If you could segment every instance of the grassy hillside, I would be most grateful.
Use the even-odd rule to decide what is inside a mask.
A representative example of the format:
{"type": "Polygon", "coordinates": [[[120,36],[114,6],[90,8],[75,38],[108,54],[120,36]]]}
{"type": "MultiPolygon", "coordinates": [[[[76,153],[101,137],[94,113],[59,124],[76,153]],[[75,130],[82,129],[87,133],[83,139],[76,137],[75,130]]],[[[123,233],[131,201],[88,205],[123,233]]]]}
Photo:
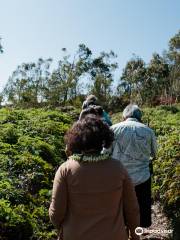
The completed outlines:
{"type": "MultiPolygon", "coordinates": [[[[64,114],[57,110],[52,111],[40,109],[21,110],[1,109],[0,112],[0,234],[0,240],[26,240],[30,239],[35,240],[51,240],[56,237],[56,233],[49,221],[48,212],[49,203],[51,194],[52,182],[56,170],[60,163],[65,160],[63,137],[65,132],[74,119],[68,114],[64,114]]],[[[179,153],[179,140],[180,126],[179,128],[180,112],[178,107],[159,107],[155,109],[144,109],[143,121],[149,124],[155,131],[158,138],[159,149],[157,159],[154,163],[154,171],[153,194],[155,200],[161,202],[169,216],[174,219],[173,223],[177,222],[179,214],[176,209],[179,200],[178,185],[178,177],[180,170],[178,165],[179,153]]],[[[121,113],[112,115],[114,123],[120,121],[121,113]]]]}

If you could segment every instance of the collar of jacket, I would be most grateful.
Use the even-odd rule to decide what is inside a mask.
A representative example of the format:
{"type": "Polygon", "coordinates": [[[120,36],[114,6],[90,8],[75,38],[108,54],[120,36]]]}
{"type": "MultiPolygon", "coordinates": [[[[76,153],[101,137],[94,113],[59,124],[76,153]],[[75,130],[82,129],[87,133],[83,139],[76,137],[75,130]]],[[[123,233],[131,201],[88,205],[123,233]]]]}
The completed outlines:
{"type": "Polygon", "coordinates": [[[92,155],[78,154],[74,154],[69,157],[69,159],[70,159],[81,162],[99,162],[104,161],[110,159],[110,154],[108,153],[103,153],[105,154],[92,155]]]}
{"type": "Polygon", "coordinates": [[[126,121],[132,121],[139,122],[136,118],[132,118],[130,117],[125,120],[126,121]]]}

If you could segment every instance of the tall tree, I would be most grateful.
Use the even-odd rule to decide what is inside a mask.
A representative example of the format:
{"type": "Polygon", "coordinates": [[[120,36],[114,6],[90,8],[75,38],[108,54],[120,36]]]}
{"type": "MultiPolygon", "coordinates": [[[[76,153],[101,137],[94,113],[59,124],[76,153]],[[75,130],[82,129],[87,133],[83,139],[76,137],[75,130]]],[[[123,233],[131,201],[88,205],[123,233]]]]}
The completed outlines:
{"type": "Polygon", "coordinates": [[[169,77],[170,85],[170,92],[171,98],[175,97],[177,102],[178,101],[180,100],[180,30],[175,36],[170,39],[169,44],[169,49],[167,53],[167,55],[170,60],[170,65],[169,63],[170,69],[170,73],[169,77]]]}
{"type": "Polygon", "coordinates": [[[17,67],[17,68],[9,79],[5,87],[4,92],[5,97],[6,96],[7,100],[15,104],[19,104],[22,105],[24,104],[32,106],[37,105],[41,102],[44,101],[44,91],[47,87],[47,81],[50,73],[49,72],[49,68],[52,61],[52,59],[50,59],[44,60],[40,58],[37,63],[24,63],[21,65],[17,67]]]}
{"type": "Polygon", "coordinates": [[[146,98],[145,100],[149,105],[158,103],[159,100],[160,102],[160,98],[165,96],[166,97],[168,96],[169,88],[170,85],[168,75],[169,77],[169,68],[168,64],[164,58],[158,54],[156,53],[154,53],[151,60],[147,67],[146,78],[146,80],[144,86],[144,91],[146,98]]]}
{"type": "Polygon", "coordinates": [[[170,39],[169,44],[169,50],[168,54],[170,59],[175,63],[180,63],[180,29],[179,32],[174,36],[170,39]]]}
{"type": "Polygon", "coordinates": [[[99,54],[101,55],[97,57],[93,59],[92,58],[90,69],[89,71],[91,79],[91,84],[89,85],[89,89],[91,93],[95,94],[102,103],[107,102],[109,97],[110,97],[112,90],[111,88],[113,80],[113,72],[117,69],[118,65],[117,64],[113,59],[117,57],[113,51],[109,52],[111,53],[107,53],[103,52],[99,54]]]}
{"type": "Polygon", "coordinates": [[[129,97],[131,101],[136,101],[140,103],[142,103],[144,99],[143,98],[144,95],[142,94],[143,86],[146,76],[146,69],[145,62],[140,58],[136,56],[135,56],[129,61],[128,61],[124,69],[120,80],[121,80],[119,86],[118,85],[119,90],[123,88],[126,93],[129,93],[129,97]]]}
{"type": "Polygon", "coordinates": [[[80,80],[83,76],[84,74],[88,72],[90,65],[91,54],[92,54],[89,48],[87,48],[84,44],[80,44],[78,49],[74,56],[73,57],[67,54],[65,48],[62,50],[66,53],[62,60],[59,61],[58,68],[54,71],[53,72],[51,77],[48,81],[48,89],[46,93],[46,97],[49,102],[54,105],[58,104],[62,104],[65,105],[67,101],[73,104],[73,100],[80,94],[80,80]]]}

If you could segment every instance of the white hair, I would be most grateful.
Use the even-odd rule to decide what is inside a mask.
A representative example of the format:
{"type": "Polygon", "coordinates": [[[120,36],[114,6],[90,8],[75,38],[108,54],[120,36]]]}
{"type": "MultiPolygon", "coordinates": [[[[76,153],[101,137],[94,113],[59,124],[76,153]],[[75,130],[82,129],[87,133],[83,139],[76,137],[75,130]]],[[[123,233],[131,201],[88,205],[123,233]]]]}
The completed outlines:
{"type": "Polygon", "coordinates": [[[129,117],[135,118],[140,121],[142,116],[142,114],[140,108],[139,109],[138,105],[134,104],[130,104],[127,106],[126,107],[123,112],[123,117],[124,119],[131,118],[129,117]]]}

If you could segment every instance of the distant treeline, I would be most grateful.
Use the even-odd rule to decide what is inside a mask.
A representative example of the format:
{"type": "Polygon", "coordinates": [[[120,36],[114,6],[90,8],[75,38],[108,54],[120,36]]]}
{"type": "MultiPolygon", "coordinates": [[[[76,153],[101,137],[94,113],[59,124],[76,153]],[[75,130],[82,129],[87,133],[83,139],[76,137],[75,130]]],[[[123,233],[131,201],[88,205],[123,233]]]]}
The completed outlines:
{"type": "Polygon", "coordinates": [[[104,106],[112,110],[119,108],[118,110],[131,101],[135,101],[139,104],[149,106],[163,104],[169,104],[180,101],[180,30],[175,36],[170,39],[168,49],[161,55],[157,53],[153,54],[151,59],[147,65],[141,57],[134,56],[128,61],[115,87],[114,78],[114,73],[118,68],[118,64],[116,61],[116,54],[112,51],[108,53],[102,51],[98,56],[94,57],[91,50],[83,44],[80,44],[74,55],[68,55],[66,48],[62,49],[63,55],[62,59],[58,62],[58,66],[55,70],[51,71],[52,58],[44,59],[40,58],[36,63],[24,63],[15,70],[10,77],[3,91],[0,96],[0,103],[5,102],[14,106],[23,107],[58,106],[64,106],[69,105],[80,106],[84,98],[84,94],[95,94],[104,106]]]}

